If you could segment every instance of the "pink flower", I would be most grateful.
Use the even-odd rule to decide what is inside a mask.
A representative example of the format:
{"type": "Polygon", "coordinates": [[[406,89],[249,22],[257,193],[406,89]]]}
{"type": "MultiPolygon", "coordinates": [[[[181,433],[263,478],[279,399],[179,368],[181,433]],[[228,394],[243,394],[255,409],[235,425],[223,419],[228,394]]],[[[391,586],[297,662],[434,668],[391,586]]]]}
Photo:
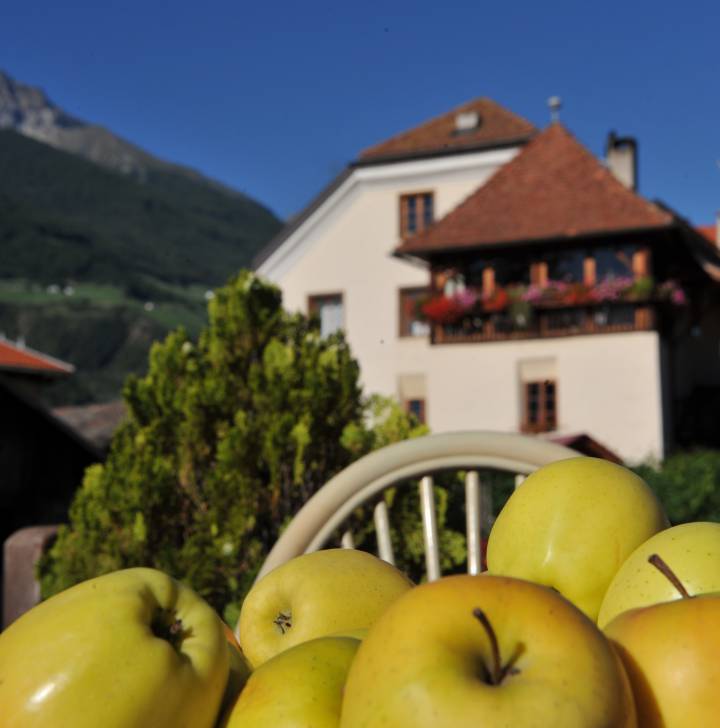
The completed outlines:
{"type": "Polygon", "coordinates": [[[679,305],[685,305],[687,302],[687,298],[685,293],[680,287],[675,290],[671,292],[671,300],[674,304],[679,305]]]}

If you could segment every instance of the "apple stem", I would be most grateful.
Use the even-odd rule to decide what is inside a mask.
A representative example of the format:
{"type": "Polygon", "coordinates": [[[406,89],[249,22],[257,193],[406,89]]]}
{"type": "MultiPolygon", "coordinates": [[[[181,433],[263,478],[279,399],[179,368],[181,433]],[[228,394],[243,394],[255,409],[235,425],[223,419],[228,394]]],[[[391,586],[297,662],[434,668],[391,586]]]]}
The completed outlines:
{"type": "Polygon", "coordinates": [[[474,608],[472,614],[479,621],[485,630],[491,645],[493,665],[490,675],[490,680],[492,685],[499,685],[505,675],[505,671],[502,667],[498,642],[496,634],[485,612],[479,608],[474,608]]]}
{"type": "Polygon", "coordinates": [[[668,565],[658,554],[654,553],[648,558],[648,562],[660,571],[672,584],[677,590],[681,594],[682,598],[692,598],[680,580],[668,565]]]}

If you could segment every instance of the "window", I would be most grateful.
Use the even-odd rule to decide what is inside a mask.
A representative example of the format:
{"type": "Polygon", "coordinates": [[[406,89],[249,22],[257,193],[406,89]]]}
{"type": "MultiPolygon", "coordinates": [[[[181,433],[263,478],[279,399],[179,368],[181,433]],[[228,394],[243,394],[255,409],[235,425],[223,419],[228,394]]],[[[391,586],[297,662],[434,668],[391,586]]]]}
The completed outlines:
{"type": "Polygon", "coordinates": [[[401,374],[398,379],[398,397],[406,411],[415,415],[420,423],[425,423],[427,414],[426,407],[427,400],[425,375],[421,373],[409,374],[401,374]]]}
{"type": "Polygon", "coordinates": [[[425,424],[425,400],[420,398],[407,400],[405,404],[407,412],[415,416],[420,424],[425,424]]]}
{"type": "Polygon", "coordinates": [[[428,288],[410,288],[400,289],[399,294],[399,336],[403,337],[420,336],[428,336],[430,332],[429,324],[425,321],[421,320],[419,308],[424,300],[428,295],[428,288]]]}
{"type": "Polygon", "coordinates": [[[333,294],[311,295],[308,300],[308,306],[309,314],[318,316],[320,323],[321,335],[324,337],[337,331],[344,327],[344,314],[343,297],[341,293],[335,293],[333,294]]]}
{"type": "Polygon", "coordinates": [[[408,237],[422,231],[431,225],[434,219],[434,200],[432,191],[419,193],[408,194],[400,196],[400,234],[403,238],[408,237]]]}
{"type": "Polygon", "coordinates": [[[548,379],[524,383],[524,414],[522,426],[522,431],[530,433],[546,432],[555,430],[557,425],[556,404],[556,381],[548,379]]]}
{"type": "Polygon", "coordinates": [[[623,247],[603,248],[597,249],[594,253],[596,264],[596,274],[597,280],[602,280],[606,278],[627,277],[634,277],[633,262],[633,257],[636,251],[636,246],[621,246],[623,247]]]}
{"type": "Polygon", "coordinates": [[[560,253],[553,253],[545,256],[545,261],[547,264],[547,278],[554,281],[583,282],[584,278],[585,260],[586,256],[583,251],[567,251],[560,253]]]}

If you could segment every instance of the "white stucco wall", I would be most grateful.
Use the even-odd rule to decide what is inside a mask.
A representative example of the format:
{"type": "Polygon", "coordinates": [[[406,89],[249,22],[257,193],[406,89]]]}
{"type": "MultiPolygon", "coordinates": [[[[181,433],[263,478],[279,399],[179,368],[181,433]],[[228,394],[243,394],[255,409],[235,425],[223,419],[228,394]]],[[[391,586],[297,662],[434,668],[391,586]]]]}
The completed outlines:
{"type": "Polygon", "coordinates": [[[428,423],[433,432],[460,429],[490,429],[504,431],[519,431],[522,415],[521,363],[536,360],[552,360],[556,378],[558,432],[566,434],[587,433],[631,463],[640,461],[650,456],[663,457],[663,441],[659,339],[656,332],[630,332],[604,335],[564,337],[507,342],[493,342],[428,346],[419,341],[408,342],[399,364],[399,375],[423,368],[426,374],[428,423]]]}

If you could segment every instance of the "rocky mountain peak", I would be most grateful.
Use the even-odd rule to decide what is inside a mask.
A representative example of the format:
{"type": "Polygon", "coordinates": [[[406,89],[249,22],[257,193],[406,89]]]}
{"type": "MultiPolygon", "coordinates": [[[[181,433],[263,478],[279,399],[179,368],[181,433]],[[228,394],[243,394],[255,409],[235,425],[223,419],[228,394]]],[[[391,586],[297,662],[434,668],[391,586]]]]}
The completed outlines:
{"type": "Polygon", "coordinates": [[[10,128],[28,136],[44,141],[46,137],[52,136],[53,129],[57,127],[64,128],[83,126],[82,122],[69,115],[50,101],[42,89],[17,82],[6,73],[0,70],[0,128],[10,128]]]}
{"type": "Polygon", "coordinates": [[[19,82],[0,69],[0,129],[9,129],[64,151],[77,155],[115,171],[134,176],[142,181],[153,170],[173,173],[213,187],[233,196],[246,197],[240,193],[206,177],[193,169],[161,160],[101,126],[89,123],[70,115],[50,100],[42,89],[19,82]]]}

